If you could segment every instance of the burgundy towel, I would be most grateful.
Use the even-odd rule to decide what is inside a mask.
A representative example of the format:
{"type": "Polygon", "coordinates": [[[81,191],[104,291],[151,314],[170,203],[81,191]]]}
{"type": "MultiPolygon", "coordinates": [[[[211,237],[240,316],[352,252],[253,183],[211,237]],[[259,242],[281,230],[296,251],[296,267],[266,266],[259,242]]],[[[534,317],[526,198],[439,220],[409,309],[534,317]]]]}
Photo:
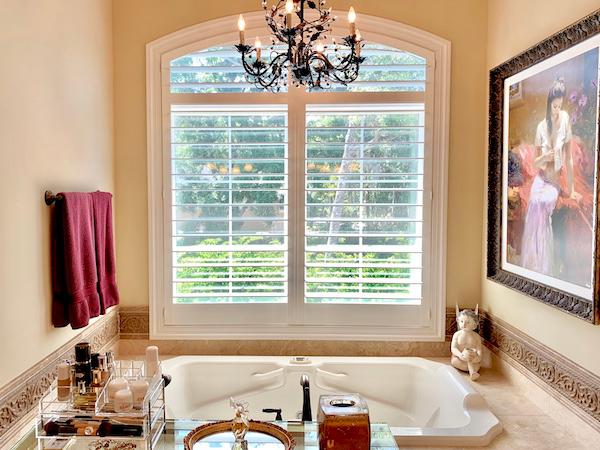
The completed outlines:
{"type": "Polygon", "coordinates": [[[52,305],[52,322],[55,327],[63,327],[70,324],[73,329],[82,328],[88,324],[90,318],[98,316],[101,310],[97,287],[97,276],[92,195],[86,193],[61,193],[63,200],[57,202],[53,220],[52,259],[53,298],[52,305]]]}
{"type": "Polygon", "coordinates": [[[114,251],[112,213],[112,194],[100,191],[91,193],[93,201],[95,241],[97,274],[98,280],[98,289],[100,300],[101,313],[104,314],[107,308],[119,304],[119,295],[116,283],[116,269],[114,251]]]}

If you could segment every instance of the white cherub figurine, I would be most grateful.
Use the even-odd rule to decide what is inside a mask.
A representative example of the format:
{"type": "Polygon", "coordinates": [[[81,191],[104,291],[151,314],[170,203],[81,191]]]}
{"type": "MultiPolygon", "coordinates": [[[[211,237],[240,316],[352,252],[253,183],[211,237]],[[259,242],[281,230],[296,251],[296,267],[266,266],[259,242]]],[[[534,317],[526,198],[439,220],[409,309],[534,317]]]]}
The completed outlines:
{"type": "Polygon", "coordinates": [[[460,311],[458,305],[456,305],[456,319],[458,331],[454,333],[451,344],[451,364],[456,368],[460,370],[469,372],[471,380],[477,380],[480,376],[478,372],[481,366],[483,349],[482,340],[478,333],[474,331],[479,325],[478,304],[473,312],[467,309],[460,311]]]}

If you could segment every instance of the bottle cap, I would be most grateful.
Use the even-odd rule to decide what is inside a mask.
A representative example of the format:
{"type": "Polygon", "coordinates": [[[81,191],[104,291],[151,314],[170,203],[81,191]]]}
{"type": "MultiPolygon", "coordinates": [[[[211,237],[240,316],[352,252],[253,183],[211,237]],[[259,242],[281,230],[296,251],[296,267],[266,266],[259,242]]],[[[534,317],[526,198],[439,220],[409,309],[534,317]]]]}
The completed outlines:
{"type": "Polygon", "coordinates": [[[158,347],[156,346],[148,346],[145,351],[146,359],[147,360],[158,361],[159,359],[158,347]]]}
{"type": "Polygon", "coordinates": [[[58,364],[57,371],[57,376],[59,380],[63,380],[71,378],[70,377],[70,366],[67,362],[63,362],[58,364]]]}
{"type": "Polygon", "coordinates": [[[81,342],[75,345],[75,357],[77,362],[88,362],[90,359],[90,347],[89,343],[85,342],[81,342]]]}

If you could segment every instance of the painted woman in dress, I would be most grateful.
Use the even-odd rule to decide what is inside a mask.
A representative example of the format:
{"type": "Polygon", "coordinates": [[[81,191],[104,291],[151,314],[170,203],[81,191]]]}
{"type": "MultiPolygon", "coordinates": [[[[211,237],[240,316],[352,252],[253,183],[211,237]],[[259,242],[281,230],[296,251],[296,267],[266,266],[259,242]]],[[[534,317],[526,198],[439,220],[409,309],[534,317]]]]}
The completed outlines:
{"type": "Polygon", "coordinates": [[[553,275],[554,247],[552,224],[552,216],[561,192],[560,181],[561,169],[566,168],[566,183],[565,190],[562,194],[578,202],[581,196],[574,189],[573,162],[569,143],[572,137],[569,114],[562,109],[566,93],[564,80],[560,78],[555,81],[549,91],[547,99],[546,118],[538,124],[535,137],[536,156],[534,160],[534,165],[538,172],[531,187],[523,231],[521,250],[521,266],[532,271],[551,276],[553,275]]]}

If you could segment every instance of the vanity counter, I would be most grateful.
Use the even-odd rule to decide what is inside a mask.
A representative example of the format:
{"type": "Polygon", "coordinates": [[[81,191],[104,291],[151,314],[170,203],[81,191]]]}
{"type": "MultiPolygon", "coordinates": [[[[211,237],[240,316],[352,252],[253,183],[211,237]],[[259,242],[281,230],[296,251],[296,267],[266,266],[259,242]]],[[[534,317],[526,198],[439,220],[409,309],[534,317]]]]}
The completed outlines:
{"type": "MultiPolygon", "coordinates": [[[[184,446],[183,441],[186,435],[197,427],[210,422],[191,420],[167,420],[165,430],[153,450],[183,450],[184,446]]],[[[294,450],[319,450],[318,437],[318,422],[274,422],[289,432],[294,438],[296,445],[294,450]]],[[[64,449],[73,450],[91,450],[98,448],[104,450],[114,450],[135,448],[127,445],[127,441],[121,440],[110,440],[110,438],[99,438],[88,437],[75,440],[64,449]]],[[[399,450],[388,424],[371,424],[371,450],[399,450]]],[[[30,435],[14,448],[14,450],[28,450],[37,448],[34,435],[30,435]]],[[[231,441],[221,441],[213,439],[206,443],[206,449],[231,449],[231,441]]],[[[254,450],[270,450],[278,448],[272,444],[255,444],[248,447],[254,450]]],[[[195,449],[202,450],[203,446],[194,446],[195,449]]]]}
{"type": "MultiPolygon", "coordinates": [[[[296,443],[295,450],[319,450],[318,435],[318,422],[274,422],[288,431],[293,437],[296,443]]],[[[183,440],[188,433],[197,427],[208,422],[181,420],[169,420],[166,425],[166,429],[157,446],[157,450],[162,450],[183,449],[183,440]]],[[[396,443],[388,425],[384,424],[371,424],[371,450],[398,450],[396,443]]],[[[217,449],[231,449],[231,441],[223,442],[212,440],[209,445],[208,442],[206,448],[217,449]]],[[[259,450],[263,447],[258,444],[248,446],[254,449],[259,450]]],[[[270,444],[265,444],[264,449],[270,449],[275,448],[270,444]]]]}

